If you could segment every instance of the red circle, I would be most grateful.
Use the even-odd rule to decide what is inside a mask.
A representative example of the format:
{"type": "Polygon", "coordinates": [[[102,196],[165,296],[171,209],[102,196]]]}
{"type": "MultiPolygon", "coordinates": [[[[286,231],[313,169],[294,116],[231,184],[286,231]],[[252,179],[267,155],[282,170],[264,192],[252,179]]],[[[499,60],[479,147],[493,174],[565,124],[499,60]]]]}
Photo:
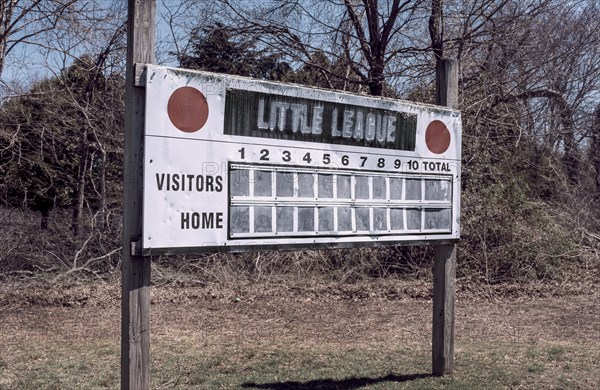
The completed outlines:
{"type": "Polygon", "coordinates": [[[192,87],[186,86],[179,88],[172,93],[168,101],[167,110],[169,118],[173,125],[181,131],[191,133],[199,130],[205,125],[208,118],[209,110],[207,101],[204,95],[198,90],[192,87]]]}
{"type": "Polygon", "coordinates": [[[433,153],[437,154],[441,154],[447,151],[450,145],[451,136],[450,132],[446,126],[442,121],[438,120],[433,120],[428,126],[426,130],[425,137],[426,144],[428,149],[433,153]]]}

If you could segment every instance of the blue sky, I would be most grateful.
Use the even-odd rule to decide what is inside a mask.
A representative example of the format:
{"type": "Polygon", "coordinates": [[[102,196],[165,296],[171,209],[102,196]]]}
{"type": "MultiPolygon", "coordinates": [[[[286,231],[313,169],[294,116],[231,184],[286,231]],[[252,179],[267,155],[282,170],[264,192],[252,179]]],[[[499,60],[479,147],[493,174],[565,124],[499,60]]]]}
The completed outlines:
{"type": "MultiPolygon", "coordinates": [[[[3,72],[1,76],[0,91],[0,97],[6,97],[21,93],[34,83],[57,74],[64,68],[69,66],[75,58],[87,53],[92,53],[102,45],[115,30],[115,27],[124,21],[126,17],[126,6],[120,10],[106,9],[105,12],[112,12],[111,23],[104,29],[97,25],[90,28],[83,39],[79,37],[70,38],[63,32],[62,36],[64,42],[54,38],[60,33],[54,32],[39,38],[42,42],[18,45],[8,54],[3,72]],[[49,46],[60,46],[53,48],[49,46]]],[[[168,22],[169,16],[174,14],[174,18],[180,26],[176,26],[174,31],[180,42],[186,41],[186,34],[192,24],[202,23],[206,18],[201,16],[206,6],[204,1],[196,2],[195,7],[178,8],[182,1],[166,0],[157,0],[157,64],[177,66],[173,56],[167,54],[174,51],[173,36],[168,22]]],[[[125,1],[123,0],[96,0],[94,4],[106,5],[113,1],[125,1]]]]}

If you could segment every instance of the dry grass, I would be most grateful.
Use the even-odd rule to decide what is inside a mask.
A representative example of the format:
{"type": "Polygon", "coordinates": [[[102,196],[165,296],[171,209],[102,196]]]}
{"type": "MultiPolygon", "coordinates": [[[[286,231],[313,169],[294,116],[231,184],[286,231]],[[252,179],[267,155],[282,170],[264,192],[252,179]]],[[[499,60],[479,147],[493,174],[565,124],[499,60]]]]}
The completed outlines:
{"type": "MultiPolygon", "coordinates": [[[[600,294],[542,298],[523,298],[506,302],[485,301],[466,297],[458,299],[456,323],[456,375],[452,378],[430,378],[430,341],[431,305],[426,293],[415,299],[427,286],[405,285],[376,295],[375,290],[386,286],[374,284],[362,294],[324,286],[296,290],[289,286],[258,285],[244,287],[237,290],[212,288],[154,288],[151,321],[152,355],[152,387],[184,389],[254,388],[259,389],[347,389],[512,388],[529,389],[552,388],[592,389],[600,387],[600,294]]],[[[110,286],[71,287],[64,295],[69,298],[78,288],[86,300],[65,299],[58,306],[57,292],[47,292],[50,300],[37,302],[28,298],[17,303],[18,292],[8,295],[6,285],[0,297],[0,389],[94,389],[118,387],[120,314],[118,287],[110,286]]],[[[21,290],[24,297],[36,296],[33,291],[21,290]]]]}

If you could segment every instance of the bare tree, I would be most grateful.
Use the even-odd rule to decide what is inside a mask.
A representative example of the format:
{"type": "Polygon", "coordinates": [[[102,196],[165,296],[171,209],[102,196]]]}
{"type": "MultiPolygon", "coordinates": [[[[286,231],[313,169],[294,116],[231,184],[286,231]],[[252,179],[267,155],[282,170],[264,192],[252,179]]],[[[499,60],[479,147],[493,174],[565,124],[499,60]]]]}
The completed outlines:
{"type": "Polygon", "coordinates": [[[158,4],[157,13],[158,23],[161,27],[157,29],[157,63],[166,63],[178,61],[183,56],[189,55],[190,47],[194,33],[200,31],[204,28],[214,25],[215,22],[221,22],[220,15],[224,15],[227,13],[226,6],[218,1],[213,2],[194,0],[182,0],[178,1],[162,0],[157,0],[158,4]]]}
{"type": "Polygon", "coordinates": [[[595,185],[596,189],[596,199],[600,198],[600,153],[597,151],[600,151],[600,103],[599,103],[594,113],[594,117],[591,128],[590,135],[592,140],[590,144],[589,154],[592,165],[592,173],[594,176],[595,185]]]}
{"type": "MultiPolygon", "coordinates": [[[[77,1],[17,2],[2,2],[8,15],[18,11],[21,18],[14,17],[7,41],[14,45],[31,43],[46,48],[47,57],[39,59],[46,62],[48,77],[38,83],[32,82],[27,92],[13,97],[5,96],[5,107],[10,107],[9,102],[33,101],[43,113],[35,114],[41,123],[36,124],[34,120],[27,120],[26,126],[39,126],[43,131],[39,141],[40,158],[30,162],[36,167],[47,167],[47,178],[56,178],[55,171],[73,177],[59,179],[65,186],[61,191],[54,183],[47,184],[48,189],[38,188],[27,183],[21,186],[41,200],[34,206],[45,214],[42,225],[47,227],[48,211],[55,206],[73,205],[71,227],[75,237],[79,234],[85,206],[92,204],[94,208],[99,207],[100,227],[107,216],[107,168],[120,150],[115,133],[121,130],[119,112],[122,108],[121,96],[111,96],[121,87],[125,45],[124,33],[126,28],[122,3],[118,1],[95,0],[77,1]],[[50,157],[53,153],[45,152],[48,147],[48,135],[53,141],[71,139],[63,148],[69,151],[68,169],[64,165],[65,156],[50,157]],[[40,96],[52,96],[53,104],[45,104],[40,96]],[[23,38],[19,31],[30,31],[29,38],[23,38]],[[75,175],[70,174],[73,165],[77,166],[75,175]],[[35,20],[42,15],[46,15],[46,20],[35,20]],[[57,198],[73,197],[69,201],[57,198]]],[[[5,123],[1,130],[8,140],[24,139],[18,128],[5,123]]],[[[2,145],[6,156],[21,155],[22,151],[13,141],[2,145]]],[[[31,205],[31,201],[23,201],[23,204],[31,205]]]]}
{"type": "Polygon", "coordinates": [[[223,0],[235,17],[235,22],[239,32],[259,37],[268,45],[286,54],[293,63],[300,63],[314,67],[327,77],[342,80],[347,83],[367,87],[369,94],[379,96],[383,94],[386,81],[402,73],[402,69],[412,65],[414,56],[425,51],[429,45],[420,39],[421,25],[419,19],[424,11],[422,0],[412,1],[391,0],[387,1],[370,0],[318,1],[281,1],[273,5],[255,4],[249,8],[248,4],[233,0],[223,0]],[[315,53],[323,53],[335,67],[327,67],[315,60],[315,53]]]}
{"type": "Polygon", "coordinates": [[[79,0],[2,0],[0,3],[0,76],[4,68],[6,56],[17,46],[21,44],[29,44],[34,42],[36,37],[47,33],[58,28],[61,20],[69,14],[78,12],[73,5],[79,0]]]}
{"type": "Polygon", "coordinates": [[[431,46],[436,62],[436,66],[444,57],[444,32],[443,9],[443,0],[431,0],[431,15],[429,19],[429,32],[431,40],[431,46]]]}
{"type": "Polygon", "coordinates": [[[596,50],[600,46],[599,24],[600,10],[597,2],[584,0],[567,4],[557,0],[545,0],[523,3],[503,0],[499,1],[463,2],[458,9],[455,2],[445,11],[452,14],[447,18],[450,25],[446,30],[445,51],[455,53],[461,60],[461,84],[470,105],[480,117],[485,114],[494,112],[505,119],[498,119],[507,126],[489,126],[488,139],[516,143],[524,135],[544,140],[548,148],[563,156],[563,165],[570,183],[577,183],[578,177],[581,141],[586,128],[583,124],[593,108],[589,103],[600,82],[600,58],[596,50]]]}
{"type": "Polygon", "coordinates": [[[93,142],[101,160],[99,165],[101,172],[99,195],[101,200],[100,211],[101,227],[104,222],[107,208],[106,189],[106,176],[107,150],[102,140],[100,132],[107,129],[98,130],[98,124],[103,122],[97,118],[98,112],[105,112],[104,110],[100,110],[96,104],[96,96],[100,88],[107,89],[103,86],[106,79],[106,70],[110,64],[109,59],[113,51],[123,50],[126,24],[124,21],[109,38],[105,45],[88,63],[84,63],[82,71],[88,72],[89,76],[82,87],[80,99],[73,95],[73,91],[66,85],[66,90],[74,103],[83,115],[84,121],[81,131],[79,151],[79,165],[76,190],[76,201],[73,209],[72,228],[75,237],[79,234],[82,216],[85,203],[85,189],[88,176],[92,163],[92,156],[91,143],[93,142]]]}

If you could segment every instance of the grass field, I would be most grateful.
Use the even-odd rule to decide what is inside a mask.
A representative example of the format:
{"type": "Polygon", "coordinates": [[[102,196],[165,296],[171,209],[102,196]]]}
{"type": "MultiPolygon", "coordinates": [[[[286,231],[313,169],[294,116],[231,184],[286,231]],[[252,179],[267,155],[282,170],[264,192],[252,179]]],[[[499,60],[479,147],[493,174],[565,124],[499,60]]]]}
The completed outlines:
{"type": "MultiPolygon", "coordinates": [[[[431,305],[427,299],[379,298],[344,299],[334,296],[315,298],[304,294],[260,293],[253,295],[215,297],[205,290],[181,290],[155,288],[151,318],[151,383],[153,389],[503,389],[600,389],[600,303],[598,294],[494,302],[469,299],[457,302],[455,376],[447,378],[431,377],[430,349],[431,305]]],[[[108,290],[76,305],[41,305],[5,299],[0,311],[0,389],[99,389],[119,387],[119,338],[120,320],[118,288],[100,287],[108,290]]]]}

